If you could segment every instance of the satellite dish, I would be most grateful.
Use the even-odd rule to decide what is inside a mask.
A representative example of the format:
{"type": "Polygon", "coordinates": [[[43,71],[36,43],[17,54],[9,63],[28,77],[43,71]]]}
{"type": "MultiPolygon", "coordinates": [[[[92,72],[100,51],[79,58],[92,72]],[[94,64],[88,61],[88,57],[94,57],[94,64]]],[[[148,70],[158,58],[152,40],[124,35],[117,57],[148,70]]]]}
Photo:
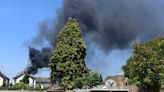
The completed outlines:
{"type": "Polygon", "coordinates": [[[105,81],[105,86],[106,84],[107,88],[116,87],[116,82],[114,80],[110,79],[109,79],[105,81]]]}

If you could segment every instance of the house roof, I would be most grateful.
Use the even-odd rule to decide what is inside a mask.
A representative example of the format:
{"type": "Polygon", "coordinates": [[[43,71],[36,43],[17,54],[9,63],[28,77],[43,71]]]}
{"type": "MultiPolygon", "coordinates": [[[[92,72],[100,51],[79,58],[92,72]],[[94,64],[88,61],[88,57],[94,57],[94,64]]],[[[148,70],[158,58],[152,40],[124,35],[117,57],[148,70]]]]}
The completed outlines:
{"type": "Polygon", "coordinates": [[[36,79],[36,83],[50,83],[51,82],[50,78],[46,78],[38,77],[36,79]]]}
{"type": "Polygon", "coordinates": [[[9,79],[8,80],[10,79],[6,76],[0,71],[0,76],[5,79],[9,79]]]}
{"type": "Polygon", "coordinates": [[[107,78],[105,78],[105,80],[118,78],[119,77],[124,77],[124,74],[122,73],[119,74],[114,76],[107,76],[107,78]]]}
{"type": "Polygon", "coordinates": [[[35,79],[35,77],[34,77],[25,71],[21,72],[14,77],[12,78],[15,79],[16,79],[20,77],[25,74],[26,74],[33,79],[35,79]]]}

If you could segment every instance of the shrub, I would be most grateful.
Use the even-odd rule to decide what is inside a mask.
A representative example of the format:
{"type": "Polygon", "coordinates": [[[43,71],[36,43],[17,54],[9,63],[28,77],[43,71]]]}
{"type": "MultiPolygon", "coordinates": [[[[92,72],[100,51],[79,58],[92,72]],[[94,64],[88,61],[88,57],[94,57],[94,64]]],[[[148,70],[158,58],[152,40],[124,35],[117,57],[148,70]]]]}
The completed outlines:
{"type": "Polygon", "coordinates": [[[40,91],[46,90],[44,88],[43,89],[41,85],[36,85],[36,86],[35,90],[40,91]]]}
{"type": "Polygon", "coordinates": [[[28,87],[28,85],[22,82],[18,83],[17,83],[11,86],[10,89],[12,90],[16,90],[27,89],[28,87]]]}

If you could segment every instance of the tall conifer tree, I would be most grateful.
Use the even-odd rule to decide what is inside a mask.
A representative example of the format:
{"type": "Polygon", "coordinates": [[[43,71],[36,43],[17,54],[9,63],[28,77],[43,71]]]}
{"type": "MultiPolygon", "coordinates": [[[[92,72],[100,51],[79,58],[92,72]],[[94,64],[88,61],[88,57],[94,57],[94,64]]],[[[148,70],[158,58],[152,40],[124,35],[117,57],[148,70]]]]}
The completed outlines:
{"type": "Polygon", "coordinates": [[[66,26],[60,31],[56,39],[56,46],[54,50],[50,59],[50,61],[49,65],[52,70],[51,75],[51,79],[55,81],[56,80],[60,79],[59,82],[60,86],[64,89],[70,89],[82,87],[83,86],[78,84],[81,83],[81,78],[84,78],[85,76],[89,76],[89,71],[86,66],[84,60],[84,59],[86,55],[86,46],[81,34],[81,31],[77,21],[74,19],[69,19],[67,22],[66,26]],[[61,78],[58,78],[59,77],[61,78]]]}

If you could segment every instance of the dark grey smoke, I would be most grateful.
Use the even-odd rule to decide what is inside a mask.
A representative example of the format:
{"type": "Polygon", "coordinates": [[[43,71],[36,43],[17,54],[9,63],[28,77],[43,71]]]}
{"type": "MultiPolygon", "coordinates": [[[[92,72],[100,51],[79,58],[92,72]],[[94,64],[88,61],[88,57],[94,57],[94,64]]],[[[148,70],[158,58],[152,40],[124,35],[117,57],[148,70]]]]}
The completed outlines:
{"type": "Polygon", "coordinates": [[[51,53],[51,48],[43,48],[41,51],[34,48],[29,47],[29,59],[30,57],[31,64],[27,69],[28,73],[32,74],[36,74],[39,68],[40,69],[46,67],[48,67],[49,57],[50,59],[51,53]]]}
{"type": "Polygon", "coordinates": [[[36,40],[34,41],[40,42],[44,42],[44,40],[47,40],[51,44],[55,42],[55,37],[58,32],[65,24],[68,18],[69,17],[76,18],[80,23],[83,29],[83,34],[86,40],[90,40],[92,44],[93,43],[97,43],[97,44],[101,49],[105,51],[109,51],[115,48],[122,49],[128,47],[130,43],[138,38],[144,40],[144,39],[148,39],[163,33],[163,29],[161,29],[161,19],[159,14],[163,11],[159,5],[160,2],[162,3],[162,1],[158,1],[151,0],[147,1],[139,0],[123,0],[125,1],[119,0],[64,0],[62,8],[59,10],[57,19],[55,19],[54,27],[49,27],[48,29],[47,23],[49,22],[45,22],[41,25],[39,33],[36,40]]]}
{"type": "MultiPolygon", "coordinates": [[[[131,43],[137,40],[146,40],[154,37],[160,34],[164,34],[164,30],[162,26],[164,23],[162,20],[164,20],[164,13],[163,11],[164,1],[160,0],[107,0],[63,0],[63,6],[59,9],[57,17],[54,20],[46,22],[44,21],[40,28],[38,35],[38,36],[33,39],[33,42],[44,43],[46,39],[46,41],[53,47],[55,47],[55,38],[58,32],[64,26],[66,22],[69,17],[76,18],[80,24],[85,41],[86,40],[88,47],[91,47],[90,44],[95,44],[95,47],[99,48],[104,52],[109,52],[115,49],[124,49],[130,47],[131,43]],[[54,23],[51,22],[53,21],[54,23]]],[[[89,48],[88,52],[89,59],[87,61],[91,60],[91,59],[94,54],[94,50],[93,48],[89,48]]]]}
{"type": "Polygon", "coordinates": [[[134,1],[128,0],[78,0],[64,0],[62,11],[59,15],[59,19],[61,19],[57,22],[64,25],[69,16],[77,19],[81,24],[85,26],[86,30],[83,30],[83,33],[87,41],[88,37],[84,34],[89,34],[93,37],[89,38],[91,41],[91,43],[96,43],[101,49],[105,51],[109,51],[113,49],[123,49],[129,46],[129,44],[137,38],[139,37],[142,39],[148,39],[157,35],[160,33],[164,32],[163,28],[161,31],[159,15],[157,14],[156,9],[153,9],[157,6],[152,7],[154,6],[150,5],[156,2],[156,1],[151,0],[147,1],[139,0],[132,0],[134,1]]]}
{"type": "Polygon", "coordinates": [[[39,28],[38,35],[32,39],[31,45],[32,44],[33,45],[40,46],[38,47],[43,46],[46,44],[44,43],[48,41],[48,43],[52,46],[53,45],[54,47],[55,41],[54,43],[55,39],[55,33],[54,28],[55,30],[54,25],[54,21],[52,24],[51,21],[46,20],[40,23],[39,24],[39,28]]]}

